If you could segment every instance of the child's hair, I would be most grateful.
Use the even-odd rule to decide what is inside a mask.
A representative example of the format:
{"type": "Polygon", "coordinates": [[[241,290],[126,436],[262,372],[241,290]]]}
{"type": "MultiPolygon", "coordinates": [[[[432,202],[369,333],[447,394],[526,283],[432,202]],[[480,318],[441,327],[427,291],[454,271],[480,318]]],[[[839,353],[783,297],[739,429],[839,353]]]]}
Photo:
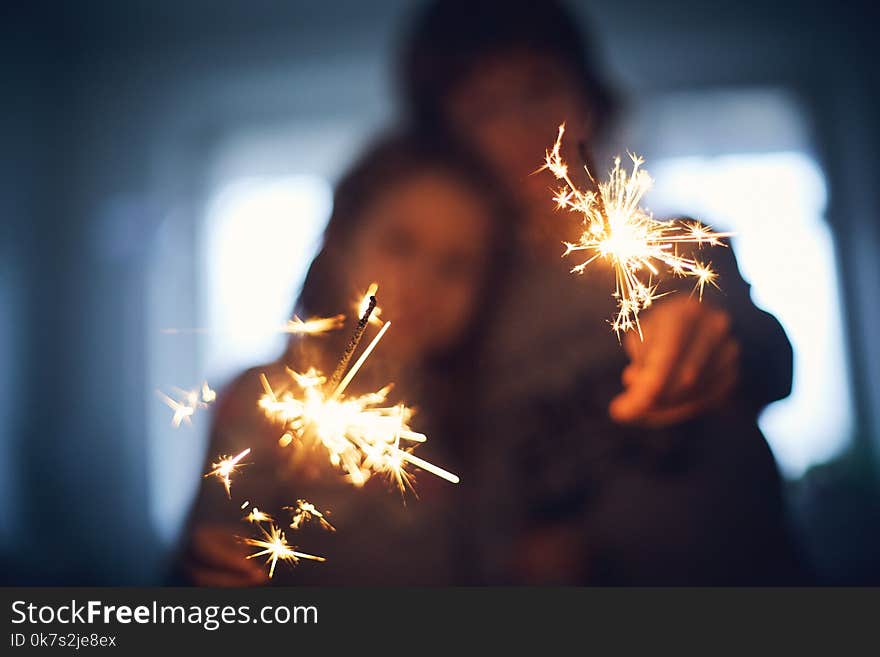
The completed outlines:
{"type": "MultiPolygon", "coordinates": [[[[481,292],[483,297],[498,287],[504,259],[509,250],[509,241],[515,219],[515,214],[484,169],[473,156],[446,142],[434,140],[427,136],[404,133],[384,137],[367,149],[342,178],[336,188],[332,213],[324,232],[322,248],[311,264],[295,308],[295,314],[301,317],[329,316],[350,310],[356,290],[346,289],[348,278],[344,272],[349,260],[348,245],[364,216],[365,210],[383,194],[394,193],[395,188],[426,172],[437,172],[451,177],[478,196],[485,203],[491,224],[489,241],[491,252],[486,256],[489,267],[481,292]]],[[[479,298],[475,316],[453,351],[470,351],[480,339],[480,327],[486,326],[490,304],[479,298]]],[[[365,285],[369,283],[369,272],[365,272],[365,285]]]]}

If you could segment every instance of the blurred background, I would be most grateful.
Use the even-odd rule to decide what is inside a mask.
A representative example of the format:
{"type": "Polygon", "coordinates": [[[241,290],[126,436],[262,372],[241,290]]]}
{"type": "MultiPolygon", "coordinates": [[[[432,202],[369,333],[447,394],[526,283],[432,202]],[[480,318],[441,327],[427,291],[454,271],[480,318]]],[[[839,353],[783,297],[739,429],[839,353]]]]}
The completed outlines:
{"type": "MultiPolygon", "coordinates": [[[[0,273],[0,555],[7,584],[158,584],[200,478],[209,413],[175,430],[156,389],[195,388],[205,379],[219,389],[239,368],[277,356],[283,336],[265,330],[284,323],[331,209],[333,183],[376,130],[395,121],[393,66],[399,36],[419,3],[396,0],[314,2],[95,0],[6,6],[0,22],[3,78],[0,273]]],[[[625,112],[607,143],[609,154],[631,149],[644,155],[657,184],[647,205],[658,214],[687,213],[738,233],[733,242],[756,303],[780,318],[795,348],[795,380],[792,396],[767,408],[760,421],[788,486],[789,501],[802,543],[824,583],[880,583],[880,343],[877,339],[880,238],[876,62],[875,10],[849,1],[833,3],[739,1],[725,5],[684,0],[573,0],[570,4],[596,36],[611,79],[625,98],[625,112]]]]}

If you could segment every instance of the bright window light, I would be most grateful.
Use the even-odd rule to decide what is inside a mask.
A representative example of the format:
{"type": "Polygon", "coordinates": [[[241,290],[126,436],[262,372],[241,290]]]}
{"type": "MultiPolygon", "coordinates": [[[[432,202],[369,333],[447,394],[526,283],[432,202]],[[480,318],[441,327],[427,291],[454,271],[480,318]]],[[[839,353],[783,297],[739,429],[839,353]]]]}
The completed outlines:
{"type": "Polygon", "coordinates": [[[206,324],[208,328],[203,345],[204,371],[218,383],[227,380],[241,370],[277,357],[286,337],[278,330],[286,323],[331,211],[332,193],[329,183],[319,176],[290,176],[241,179],[223,186],[209,203],[204,237],[206,324]]]}
{"type": "Polygon", "coordinates": [[[829,460],[849,444],[853,423],[853,409],[847,374],[838,279],[832,237],[823,217],[826,201],[826,184],[821,170],[813,159],[798,151],[709,157],[683,157],[652,161],[650,170],[658,184],[647,203],[659,217],[687,213],[717,228],[737,232],[732,241],[743,276],[751,283],[753,302],[778,317],[794,347],[794,382],[791,396],[768,407],[758,421],[784,473],[792,478],[801,474],[811,465],[829,460]]]}

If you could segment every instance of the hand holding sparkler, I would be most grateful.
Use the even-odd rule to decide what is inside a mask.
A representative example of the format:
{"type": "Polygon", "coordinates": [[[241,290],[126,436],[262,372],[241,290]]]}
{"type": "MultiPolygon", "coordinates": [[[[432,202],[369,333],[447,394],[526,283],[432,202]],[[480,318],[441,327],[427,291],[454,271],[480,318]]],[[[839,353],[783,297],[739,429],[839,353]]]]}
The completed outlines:
{"type": "Polygon", "coordinates": [[[729,397],[739,380],[740,344],[731,332],[730,316],[726,311],[689,297],[682,296],[663,299],[645,315],[642,321],[643,340],[629,333],[623,343],[632,361],[623,373],[624,391],[610,402],[609,412],[613,419],[627,423],[639,423],[654,427],[666,426],[690,419],[716,406],[729,397]]]}
{"type": "Polygon", "coordinates": [[[616,334],[627,333],[624,343],[632,361],[623,374],[624,391],[612,401],[608,411],[615,420],[659,426],[677,423],[698,415],[728,397],[738,381],[739,344],[731,334],[729,313],[700,303],[706,285],[716,286],[716,271],[682,248],[717,244],[731,233],[717,233],[696,221],[660,222],[638,204],[653,183],[640,158],[631,154],[633,165],[631,173],[622,168],[618,157],[608,181],[600,184],[587,169],[591,189],[583,191],[573,182],[561,153],[564,123],[551,150],[546,151],[544,167],[564,183],[554,197],[557,207],[580,215],[584,228],[577,243],[566,243],[565,255],[584,250],[589,257],[571,270],[579,274],[597,258],[610,262],[617,279],[613,296],[618,300],[618,314],[611,324],[616,334]],[[661,274],[661,266],[676,276],[694,278],[698,298],[664,297],[653,277],[661,274]],[[650,309],[641,321],[640,314],[650,309]]]}

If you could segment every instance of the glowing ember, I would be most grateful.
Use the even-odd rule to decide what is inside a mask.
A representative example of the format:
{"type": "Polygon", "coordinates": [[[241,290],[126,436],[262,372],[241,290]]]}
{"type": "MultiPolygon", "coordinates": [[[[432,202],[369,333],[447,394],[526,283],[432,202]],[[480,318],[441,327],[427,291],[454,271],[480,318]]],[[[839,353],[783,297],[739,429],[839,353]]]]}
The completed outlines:
{"type": "Polygon", "coordinates": [[[276,565],[279,560],[295,565],[301,559],[312,560],[322,562],[326,560],[325,558],[295,551],[295,546],[288,545],[283,531],[273,523],[267,532],[262,526],[257,525],[263,538],[246,538],[242,541],[247,545],[263,549],[245,557],[249,559],[266,556],[266,563],[269,567],[269,579],[273,577],[276,565]]]}
{"type": "Polygon", "coordinates": [[[260,510],[255,506],[251,510],[243,519],[244,520],[251,523],[268,522],[272,522],[272,517],[266,513],[260,510]]]}
{"type": "Polygon", "coordinates": [[[212,470],[203,476],[212,476],[216,477],[222,481],[228,497],[231,497],[231,476],[237,469],[246,464],[240,464],[241,460],[250,453],[251,449],[249,447],[237,455],[233,457],[220,456],[218,461],[212,464],[212,470]]]}
{"type": "Polygon", "coordinates": [[[305,524],[309,522],[313,519],[317,519],[321,527],[329,531],[336,531],[334,526],[328,521],[326,517],[330,512],[321,512],[311,503],[303,499],[297,499],[296,506],[283,508],[292,512],[290,528],[295,529],[299,529],[305,524]]]}
{"type": "MultiPolygon", "coordinates": [[[[370,304],[371,298],[375,298],[378,290],[378,283],[372,282],[365,293],[360,298],[356,300],[353,306],[357,317],[363,317],[367,312],[370,304]]],[[[381,307],[376,306],[368,317],[368,321],[371,325],[380,326],[384,323],[380,318],[382,311],[381,307]]]]}

